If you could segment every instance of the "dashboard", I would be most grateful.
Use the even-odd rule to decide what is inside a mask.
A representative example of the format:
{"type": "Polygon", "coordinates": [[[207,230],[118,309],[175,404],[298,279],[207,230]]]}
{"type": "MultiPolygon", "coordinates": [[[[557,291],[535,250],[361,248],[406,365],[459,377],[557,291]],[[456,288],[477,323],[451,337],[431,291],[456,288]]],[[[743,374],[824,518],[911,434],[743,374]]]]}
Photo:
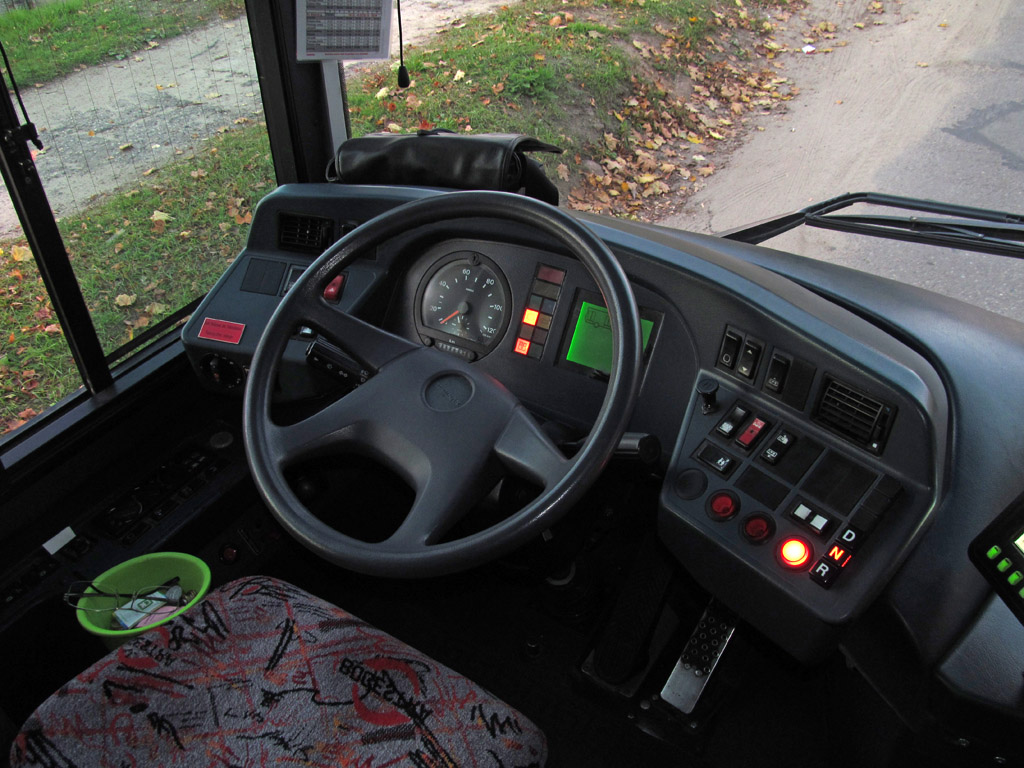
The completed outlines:
{"type": "MultiPolygon", "coordinates": [[[[659,529],[663,542],[690,573],[718,599],[800,660],[812,661],[833,650],[844,630],[884,589],[930,523],[943,482],[948,436],[946,392],[936,371],[920,354],[865,320],[779,276],[703,248],[681,248],[596,224],[629,275],[640,311],[644,341],[642,386],[628,431],[656,437],[663,447],[659,529]]],[[[603,400],[611,354],[608,316],[595,284],[581,264],[533,231],[492,221],[464,220],[404,232],[349,267],[325,292],[325,297],[393,332],[473,363],[503,383],[535,414],[569,436],[584,436],[603,400]]],[[[410,197],[429,191],[297,184],[273,192],[257,209],[248,246],[193,317],[183,335],[193,368],[210,388],[240,392],[259,335],[280,298],[318,254],[347,230],[410,197]]],[[[351,387],[367,374],[336,345],[299,328],[281,366],[282,398],[309,399],[332,387],[351,387]]]]}
{"type": "MultiPolygon", "coordinates": [[[[1024,647],[1024,629],[970,561],[967,547],[1019,493],[1024,469],[1024,407],[999,393],[1005,383],[1024,380],[1024,333],[1020,324],[922,290],[810,259],[713,237],[576,214],[609,246],[629,278],[645,324],[641,388],[627,431],[660,442],[658,534],[675,559],[714,599],[801,662],[814,664],[837,648],[905,719],[925,726],[939,707],[997,742],[1024,720],[1019,648],[1024,647]]],[[[600,294],[579,263],[535,231],[496,221],[465,219],[403,232],[349,266],[330,300],[380,327],[466,360],[496,378],[536,415],[571,440],[586,433],[606,392],[606,343],[600,294]]],[[[340,185],[297,185],[280,187],[257,208],[247,246],[182,332],[191,365],[208,388],[240,394],[259,335],[291,282],[346,230],[408,201],[439,193],[425,189],[340,185]]],[[[300,401],[356,385],[367,372],[333,346],[299,328],[279,367],[280,399],[300,401]]]]}

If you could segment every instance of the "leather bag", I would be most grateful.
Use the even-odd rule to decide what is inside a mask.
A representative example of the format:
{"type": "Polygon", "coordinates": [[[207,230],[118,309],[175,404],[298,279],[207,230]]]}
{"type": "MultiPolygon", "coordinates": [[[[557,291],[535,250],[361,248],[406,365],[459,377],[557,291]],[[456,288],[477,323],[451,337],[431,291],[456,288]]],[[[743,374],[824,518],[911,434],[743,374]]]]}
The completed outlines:
{"type": "Polygon", "coordinates": [[[539,163],[524,153],[541,151],[561,154],[561,148],[521,134],[459,134],[441,129],[419,131],[415,134],[376,133],[348,140],[341,144],[327,175],[328,180],[349,184],[387,184],[521,192],[554,205],[558,205],[558,190],[545,174],[539,163]]]}

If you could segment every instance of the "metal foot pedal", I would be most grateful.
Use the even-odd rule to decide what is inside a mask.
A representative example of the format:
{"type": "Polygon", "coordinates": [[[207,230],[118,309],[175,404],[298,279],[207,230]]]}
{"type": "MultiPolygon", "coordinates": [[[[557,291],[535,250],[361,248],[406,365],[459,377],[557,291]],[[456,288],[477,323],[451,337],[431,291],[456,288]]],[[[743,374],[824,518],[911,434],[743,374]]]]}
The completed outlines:
{"type": "Polygon", "coordinates": [[[735,620],[729,612],[718,606],[712,601],[704,612],[661,691],[660,696],[662,700],[684,714],[692,713],[715,668],[735,630],[735,620]]]}

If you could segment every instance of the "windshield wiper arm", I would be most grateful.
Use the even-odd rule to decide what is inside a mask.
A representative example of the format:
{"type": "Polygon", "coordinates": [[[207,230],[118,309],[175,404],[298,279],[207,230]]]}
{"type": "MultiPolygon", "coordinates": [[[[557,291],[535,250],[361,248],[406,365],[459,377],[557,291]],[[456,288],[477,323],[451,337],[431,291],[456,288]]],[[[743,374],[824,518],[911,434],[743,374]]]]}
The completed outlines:
{"type": "Polygon", "coordinates": [[[756,244],[782,234],[801,225],[805,225],[884,238],[915,242],[1024,259],[1024,215],[927,200],[876,193],[859,192],[846,194],[814,204],[801,210],[719,234],[724,238],[756,244]],[[856,204],[863,204],[938,215],[942,218],[924,218],[916,216],[888,216],[872,214],[840,215],[835,212],[856,204]]]}
{"type": "Polygon", "coordinates": [[[843,215],[808,214],[805,219],[805,223],[812,226],[857,234],[862,234],[984,252],[1024,259],[1024,225],[1017,223],[922,217],[907,217],[866,214],[843,215]]]}

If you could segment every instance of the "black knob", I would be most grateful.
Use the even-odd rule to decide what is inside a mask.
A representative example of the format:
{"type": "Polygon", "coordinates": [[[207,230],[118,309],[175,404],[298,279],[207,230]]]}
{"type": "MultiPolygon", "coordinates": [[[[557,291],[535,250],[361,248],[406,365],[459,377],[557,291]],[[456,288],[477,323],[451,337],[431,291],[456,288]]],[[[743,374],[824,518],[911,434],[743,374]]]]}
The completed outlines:
{"type": "Polygon", "coordinates": [[[717,392],[719,388],[718,382],[713,379],[706,378],[699,381],[697,388],[697,392],[701,400],[701,405],[702,413],[706,415],[711,413],[717,408],[717,392]]]}

